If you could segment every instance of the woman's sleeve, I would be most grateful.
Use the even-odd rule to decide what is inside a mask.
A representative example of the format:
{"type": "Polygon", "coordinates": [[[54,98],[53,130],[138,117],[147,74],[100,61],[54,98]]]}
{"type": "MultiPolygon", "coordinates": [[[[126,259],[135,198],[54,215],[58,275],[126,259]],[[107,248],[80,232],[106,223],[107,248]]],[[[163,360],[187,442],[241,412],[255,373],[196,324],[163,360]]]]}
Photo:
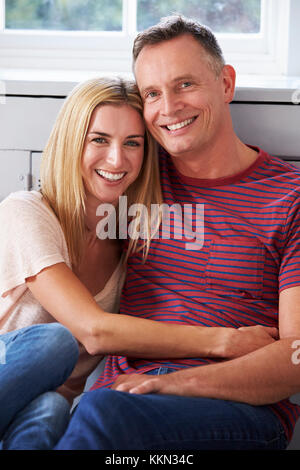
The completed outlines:
{"type": "Polygon", "coordinates": [[[28,197],[26,198],[17,197],[15,198],[8,198],[0,204],[0,295],[3,296],[13,289],[25,283],[26,278],[36,275],[44,268],[60,262],[66,262],[66,253],[65,240],[59,223],[55,216],[51,214],[49,210],[41,199],[28,197]]]}

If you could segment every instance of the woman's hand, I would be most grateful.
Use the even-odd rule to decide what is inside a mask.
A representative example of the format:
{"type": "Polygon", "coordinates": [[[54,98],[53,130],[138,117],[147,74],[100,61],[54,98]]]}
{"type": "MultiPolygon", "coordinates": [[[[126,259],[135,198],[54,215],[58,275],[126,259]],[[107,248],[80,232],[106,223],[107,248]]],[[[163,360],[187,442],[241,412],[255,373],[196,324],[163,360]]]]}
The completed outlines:
{"type": "Polygon", "coordinates": [[[231,359],[242,356],[276,341],[279,337],[278,329],[274,327],[267,327],[260,325],[254,325],[256,326],[251,326],[236,328],[220,328],[219,342],[217,339],[217,346],[214,351],[215,355],[225,359],[231,359]]]}

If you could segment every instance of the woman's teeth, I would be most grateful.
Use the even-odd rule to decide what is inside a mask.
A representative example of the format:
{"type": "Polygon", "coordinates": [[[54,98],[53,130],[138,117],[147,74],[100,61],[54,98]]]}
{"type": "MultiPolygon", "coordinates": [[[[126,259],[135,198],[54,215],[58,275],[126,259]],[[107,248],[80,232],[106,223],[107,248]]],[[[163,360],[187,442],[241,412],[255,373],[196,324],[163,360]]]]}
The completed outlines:
{"type": "Polygon", "coordinates": [[[122,179],[125,174],[125,172],[119,173],[112,173],[102,170],[96,170],[97,174],[106,179],[110,181],[116,181],[122,179]]]}
{"type": "Polygon", "coordinates": [[[168,130],[173,131],[184,127],[192,123],[195,119],[195,116],[194,118],[188,119],[179,123],[172,125],[168,125],[166,126],[168,130]]]}

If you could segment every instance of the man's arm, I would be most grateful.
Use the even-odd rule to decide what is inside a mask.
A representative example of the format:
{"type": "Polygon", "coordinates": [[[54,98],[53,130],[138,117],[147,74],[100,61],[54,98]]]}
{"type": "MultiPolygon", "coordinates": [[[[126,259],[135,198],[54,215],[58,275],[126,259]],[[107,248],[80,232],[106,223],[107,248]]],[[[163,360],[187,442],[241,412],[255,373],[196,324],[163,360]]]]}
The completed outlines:
{"type": "Polygon", "coordinates": [[[244,402],[255,405],[275,403],[300,391],[300,365],[294,360],[295,354],[295,342],[300,340],[300,287],[294,287],[283,291],[280,295],[279,306],[279,330],[280,336],[279,340],[241,357],[220,363],[192,368],[177,372],[152,378],[140,377],[133,377],[127,382],[121,382],[113,387],[119,390],[134,393],[156,393],[206,397],[244,402]]]}

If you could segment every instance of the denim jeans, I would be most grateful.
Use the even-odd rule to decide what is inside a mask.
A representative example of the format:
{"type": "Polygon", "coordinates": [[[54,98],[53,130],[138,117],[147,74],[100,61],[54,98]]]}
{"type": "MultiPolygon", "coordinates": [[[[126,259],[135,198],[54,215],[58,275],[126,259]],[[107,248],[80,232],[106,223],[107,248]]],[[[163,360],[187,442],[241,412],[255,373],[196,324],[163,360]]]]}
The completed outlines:
{"type": "MultiPolygon", "coordinates": [[[[140,395],[103,388],[86,393],[82,398],[74,414],[66,432],[54,449],[59,450],[188,450],[231,450],[286,449],[287,442],[283,427],[274,414],[265,406],[254,406],[236,402],[204,398],[194,398],[171,395],[162,395],[156,394],[140,395]]],[[[169,373],[167,369],[157,369],[154,373],[169,373]]]]}
{"type": "Polygon", "coordinates": [[[0,438],[3,442],[3,449],[51,449],[65,430],[69,420],[70,406],[66,399],[54,391],[64,383],[71,373],[78,359],[78,346],[77,342],[68,330],[58,323],[35,325],[10,332],[0,336],[1,345],[0,378],[0,438]]]}

